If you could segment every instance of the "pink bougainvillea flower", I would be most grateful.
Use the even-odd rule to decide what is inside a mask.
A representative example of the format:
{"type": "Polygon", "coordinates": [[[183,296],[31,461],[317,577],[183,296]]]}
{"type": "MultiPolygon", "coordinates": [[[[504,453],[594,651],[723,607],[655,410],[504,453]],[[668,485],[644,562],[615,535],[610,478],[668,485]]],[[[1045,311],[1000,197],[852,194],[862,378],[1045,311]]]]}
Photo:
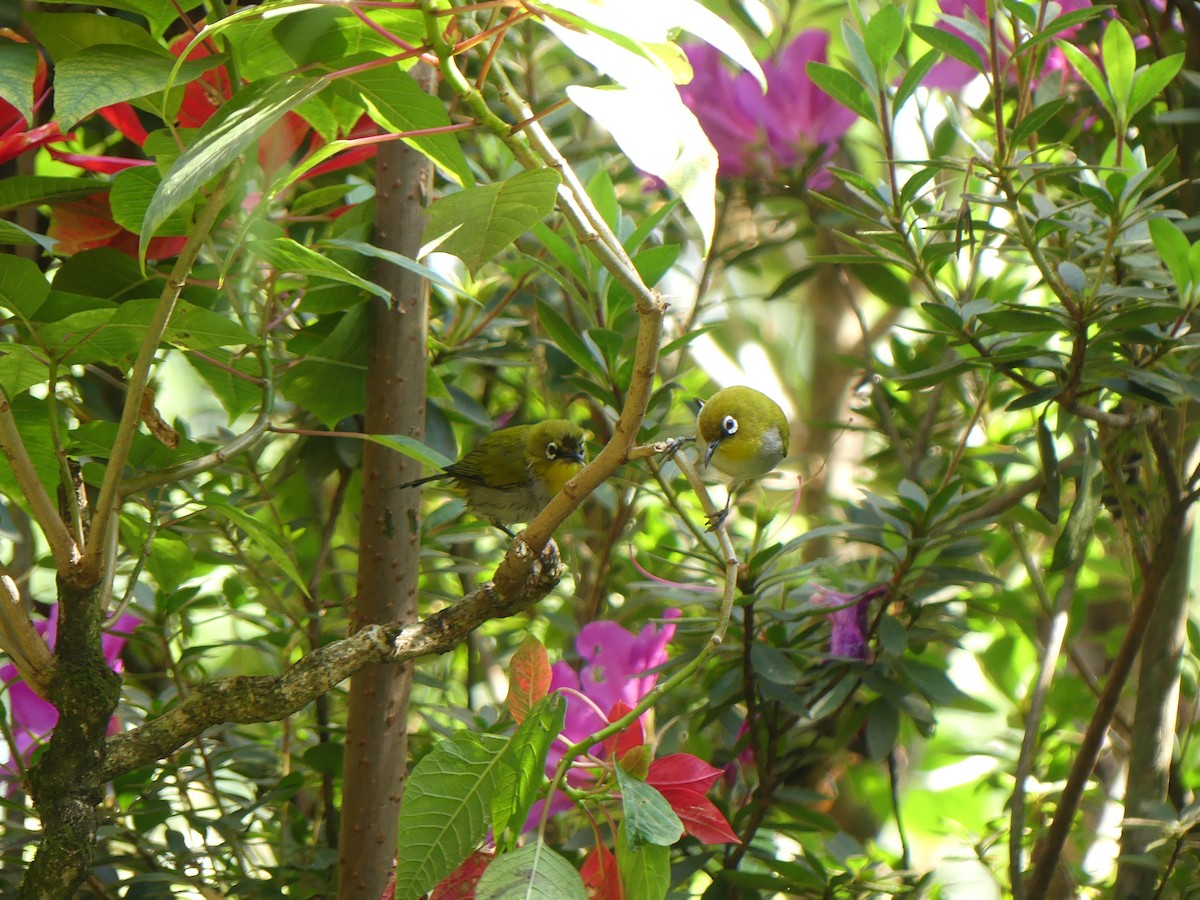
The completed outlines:
{"type": "MultiPolygon", "coordinates": [[[[960,91],[979,74],[974,68],[957,59],[945,58],[934,66],[924,80],[924,86],[950,92],[960,91]]],[[[987,23],[987,0],[939,0],[939,7],[945,16],[987,23]]],[[[1054,46],[1046,53],[1040,72],[1034,80],[1035,84],[1053,72],[1070,70],[1063,52],[1054,46]]],[[[936,27],[962,39],[979,55],[985,69],[989,69],[989,54],[980,43],[950,23],[941,20],[936,27]]],[[[1007,65],[1012,53],[1012,40],[1002,31],[999,49],[1001,69],[1007,65]]],[[[1056,0],[1063,14],[1090,6],[1092,0],[1056,0]]],[[[1070,39],[1083,27],[1078,25],[1058,31],[1057,38],[1070,39]]],[[[1016,72],[1009,68],[1008,79],[1016,81],[1016,72]]]]}
{"type": "MultiPolygon", "coordinates": [[[[10,663],[0,667],[0,683],[5,691],[9,714],[9,725],[15,745],[10,750],[24,764],[28,763],[33,751],[45,741],[57,723],[58,711],[52,704],[38,696],[21,678],[14,665],[10,663]]],[[[124,670],[119,657],[129,635],[141,621],[135,616],[125,613],[112,629],[102,635],[102,652],[109,665],[118,673],[124,670]]],[[[59,607],[55,604],[48,619],[34,623],[34,627],[43,635],[52,649],[56,640],[59,607]]],[[[0,770],[15,783],[19,769],[15,759],[10,759],[0,770]]],[[[115,733],[117,725],[115,717],[110,723],[109,734],[115,733]]]]}
{"type": "MultiPolygon", "coordinates": [[[[790,180],[828,159],[855,119],[855,115],[822,91],[808,77],[807,62],[826,62],[829,37],[824,31],[810,30],[803,33],[784,48],[777,58],[762,65],[768,88],[765,95],[750,72],[732,73],[716,49],[704,43],[685,47],[694,72],[692,82],[679,88],[683,100],[695,115],[718,153],[720,177],[731,178],[748,177],[763,180],[790,180]]],[[[832,177],[817,168],[809,175],[808,186],[818,188],[828,185],[832,177]]]]}
{"type": "Polygon", "coordinates": [[[814,604],[821,606],[838,607],[826,615],[831,625],[830,656],[863,659],[867,657],[867,644],[868,612],[870,601],[882,595],[887,589],[883,586],[877,586],[859,594],[849,594],[822,588],[817,590],[813,597],[814,604]]]}

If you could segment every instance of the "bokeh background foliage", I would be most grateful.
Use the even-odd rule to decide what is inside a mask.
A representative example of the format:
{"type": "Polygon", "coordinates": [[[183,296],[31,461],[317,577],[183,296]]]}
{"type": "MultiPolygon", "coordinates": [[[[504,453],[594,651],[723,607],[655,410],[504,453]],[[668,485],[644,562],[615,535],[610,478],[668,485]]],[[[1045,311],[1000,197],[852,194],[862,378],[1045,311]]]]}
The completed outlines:
{"type": "Polygon", "coordinates": [[[98,5],[26,1],[0,21],[0,334],[0,539],[5,767],[0,882],[5,896],[420,896],[486,896],[518,883],[546,897],[1187,896],[1197,889],[1197,681],[1191,513],[1200,485],[1193,403],[1200,400],[1194,335],[1200,284],[1195,181],[1200,156],[1200,10],[1193,0],[806,4],[783,2],[329,3],[114,0],[98,5]],[[540,518],[524,556],[446,491],[394,491],[499,427],[561,414],[587,427],[598,474],[540,518]],[[791,454],[780,471],[738,497],[727,527],[711,534],[684,460],[649,451],[621,466],[629,446],[692,432],[690,399],[738,382],[772,394],[792,419],[791,454]],[[463,635],[401,667],[344,639],[368,624],[467,608],[483,609],[463,635]],[[477,588],[528,570],[540,542],[566,515],[537,605],[506,607],[477,588]],[[602,725],[623,723],[571,767],[567,802],[547,786],[602,725]],[[346,667],[325,685],[299,681],[338,657],[346,667]],[[389,885],[401,790],[399,873],[389,885]],[[299,701],[267,707],[281,684],[299,701]]]}

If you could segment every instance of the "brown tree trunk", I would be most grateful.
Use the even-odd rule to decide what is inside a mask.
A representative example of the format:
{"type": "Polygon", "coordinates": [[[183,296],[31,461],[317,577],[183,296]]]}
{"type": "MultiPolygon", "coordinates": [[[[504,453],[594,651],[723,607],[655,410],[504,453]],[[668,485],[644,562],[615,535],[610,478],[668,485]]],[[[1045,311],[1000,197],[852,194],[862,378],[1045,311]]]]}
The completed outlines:
{"type": "MultiPolygon", "coordinates": [[[[346,740],[339,854],[340,897],[344,900],[374,900],[382,895],[394,866],[397,821],[407,772],[407,715],[411,686],[411,664],[369,667],[351,680],[346,740]]],[[[419,467],[405,456],[367,442],[363,458],[358,595],[350,627],[354,630],[368,624],[416,621],[420,543],[418,514],[419,492],[394,490],[397,484],[420,477],[419,467]]],[[[424,430],[428,284],[416,274],[381,261],[375,279],[393,295],[391,305],[372,299],[365,432],[377,434],[402,434],[420,438],[424,430]]],[[[382,144],[377,158],[376,246],[416,259],[424,227],[423,212],[433,171],[426,157],[398,142],[382,144]]],[[[427,88],[432,84],[432,71],[422,65],[413,71],[427,88]]]]}

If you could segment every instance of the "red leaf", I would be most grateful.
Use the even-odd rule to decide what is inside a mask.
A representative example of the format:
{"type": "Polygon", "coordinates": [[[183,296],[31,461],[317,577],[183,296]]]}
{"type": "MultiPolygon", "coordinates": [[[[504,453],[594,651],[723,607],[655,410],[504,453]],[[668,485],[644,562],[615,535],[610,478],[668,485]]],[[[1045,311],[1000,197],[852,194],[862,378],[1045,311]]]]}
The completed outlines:
{"type": "MultiPolygon", "coordinates": [[[[176,123],[183,127],[198,127],[206,122],[221,104],[231,96],[230,81],[225,66],[219,66],[206,72],[197,79],[187,83],[176,123]]],[[[216,52],[210,38],[206,39],[192,49],[187,56],[188,60],[200,59],[216,52]]],[[[198,32],[189,31],[178,36],[168,47],[174,55],[179,56],[198,32]]],[[[199,21],[194,28],[201,28],[204,23],[199,21]]]]}
{"type": "Polygon", "coordinates": [[[620,879],[615,856],[604,844],[596,844],[588,854],[581,868],[581,875],[584,882],[589,900],[624,900],[624,894],[620,879]]]}
{"type": "Polygon", "coordinates": [[[98,112],[101,117],[125,137],[139,146],[143,146],[148,134],[129,103],[120,103],[101,108],[98,112]]]}
{"type": "Polygon", "coordinates": [[[706,844],[731,843],[741,843],[723,815],[706,797],[699,793],[685,788],[667,786],[658,788],[671,807],[679,817],[687,833],[706,844]]]}
{"type": "Polygon", "coordinates": [[[87,171],[105,174],[113,174],[135,166],[150,166],[154,164],[151,160],[136,159],[132,158],[69,153],[56,150],[52,147],[47,147],[49,154],[56,160],[76,166],[87,171]]]}
{"type": "Polygon", "coordinates": [[[690,754],[676,753],[656,759],[651,763],[647,783],[661,790],[664,786],[683,788],[703,794],[709,790],[721,774],[721,770],[690,754]]]}
{"type": "Polygon", "coordinates": [[[294,112],[288,112],[285,116],[272,126],[259,141],[258,159],[263,172],[270,177],[279,167],[288,162],[301,145],[311,129],[307,122],[294,112]]]}
{"type": "Polygon", "coordinates": [[[494,851],[477,850],[470,856],[452,873],[443,880],[431,893],[430,900],[473,900],[477,883],[494,857],[494,851]]]}
{"type": "Polygon", "coordinates": [[[6,162],[29,150],[50,142],[65,139],[60,130],[59,126],[55,121],[30,130],[15,132],[0,139],[0,163],[6,162]]]}
{"type": "MultiPolygon", "coordinates": [[[[607,754],[614,755],[619,759],[623,757],[631,750],[644,744],[644,733],[640,717],[624,730],[604,740],[604,748],[607,754]]],[[[617,701],[608,714],[608,722],[613,722],[631,712],[632,708],[623,701],[617,701]]]]}
{"type": "Polygon", "coordinates": [[[536,637],[528,635],[511,659],[509,674],[510,689],[507,702],[510,713],[518,724],[524,721],[531,707],[547,695],[550,686],[552,674],[548,655],[545,648],[536,637]]]}

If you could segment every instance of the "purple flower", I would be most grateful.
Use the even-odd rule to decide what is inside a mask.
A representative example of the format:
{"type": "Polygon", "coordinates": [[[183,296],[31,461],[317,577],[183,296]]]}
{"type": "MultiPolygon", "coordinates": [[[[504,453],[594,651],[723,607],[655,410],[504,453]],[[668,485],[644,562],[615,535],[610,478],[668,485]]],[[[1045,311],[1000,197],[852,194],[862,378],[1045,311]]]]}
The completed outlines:
{"type": "MultiPolygon", "coordinates": [[[[925,86],[951,92],[960,90],[978,75],[976,70],[957,59],[946,58],[934,66],[923,82],[925,86]]],[[[967,20],[974,19],[987,25],[987,0],[939,0],[939,7],[944,15],[967,20]]],[[[1053,46],[1045,56],[1041,71],[1035,79],[1035,83],[1055,71],[1069,71],[1069,66],[1062,51],[1053,46]]],[[[942,21],[936,27],[962,39],[977,53],[987,69],[989,56],[987,50],[976,40],[949,23],[942,21]]],[[[1001,32],[999,47],[1001,69],[1007,64],[1012,52],[1012,40],[1001,32]]],[[[1056,0],[1063,14],[1091,6],[1091,0],[1056,0]]],[[[1082,26],[1077,25],[1058,32],[1057,37],[1070,40],[1082,26]]],[[[1010,69],[1008,78],[1015,82],[1015,73],[1010,69]]]]}
{"type": "MultiPolygon", "coordinates": [[[[563,690],[567,701],[564,728],[560,739],[551,746],[547,755],[546,772],[551,777],[564,755],[566,743],[576,743],[609,725],[609,715],[619,702],[631,708],[653,688],[659,676],[649,672],[667,662],[666,648],[675,632],[675,624],[646,625],[637,636],[614,622],[596,621],[583,626],[576,640],[576,650],[583,662],[578,672],[563,660],[553,665],[550,691],[563,690]]],[[[574,786],[582,786],[591,781],[591,774],[581,769],[572,769],[566,778],[574,786]]],[[[532,809],[525,825],[525,830],[537,827],[542,815],[544,801],[539,801],[532,809]]],[[[571,804],[564,794],[558,791],[551,800],[551,814],[565,810],[571,804]]],[[[682,614],[677,608],[663,611],[663,619],[676,619],[682,614]]]]}
{"type": "MultiPolygon", "coordinates": [[[[809,78],[806,67],[809,61],[826,62],[829,37],[824,31],[812,30],[802,33],[783,50],[776,60],[762,64],[768,88],[764,96],[756,79],[748,71],[733,75],[716,49],[705,43],[684,47],[694,70],[692,82],[679,88],[683,101],[696,116],[718,154],[720,175],[727,178],[748,177],[774,181],[782,172],[791,178],[811,164],[826,160],[857,116],[820,90],[809,78]]],[[[831,177],[820,170],[810,177],[810,187],[829,185],[831,177]]]]}
{"type": "Polygon", "coordinates": [[[825,616],[831,624],[830,651],[831,656],[859,659],[867,658],[867,645],[868,611],[871,600],[882,595],[887,589],[882,586],[877,586],[857,595],[820,588],[813,594],[813,603],[818,606],[837,607],[825,616]]]}
{"type": "MultiPolygon", "coordinates": [[[[8,773],[15,781],[19,773],[16,757],[26,764],[35,749],[42,744],[52,731],[58,720],[58,711],[52,704],[38,696],[21,678],[15,666],[10,663],[0,667],[0,686],[6,689],[14,745],[11,749],[15,758],[0,766],[0,770],[8,773]]],[[[126,635],[132,632],[139,622],[139,618],[127,613],[117,623],[114,629],[102,635],[102,649],[105,659],[116,672],[124,671],[119,655],[127,640],[126,635]]],[[[49,646],[53,649],[56,639],[59,607],[55,604],[48,619],[34,624],[35,629],[44,636],[49,646]]],[[[110,725],[110,734],[114,731],[116,723],[115,717],[110,725]]]]}

